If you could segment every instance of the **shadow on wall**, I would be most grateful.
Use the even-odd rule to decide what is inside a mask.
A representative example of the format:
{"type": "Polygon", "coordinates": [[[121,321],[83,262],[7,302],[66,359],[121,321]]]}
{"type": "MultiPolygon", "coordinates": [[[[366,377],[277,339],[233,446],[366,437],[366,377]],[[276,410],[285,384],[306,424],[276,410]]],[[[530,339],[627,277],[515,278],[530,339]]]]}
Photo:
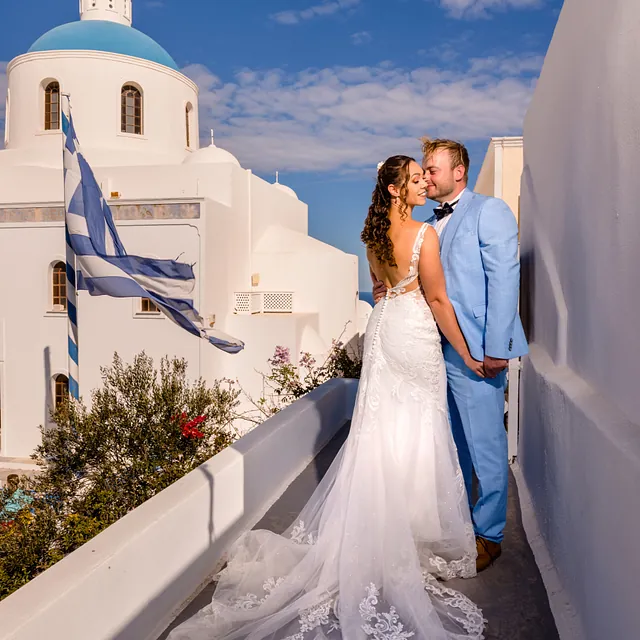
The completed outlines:
{"type": "Polygon", "coordinates": [[[535,341],[533,310],[535,306],[535,280],[534,276],[535,268],[535,254],[530,248],[526,251],[521,252],[520,261],[520,274],[521,278],[520,285],[520,315],[526,337],[528,344],[535,341]]]}

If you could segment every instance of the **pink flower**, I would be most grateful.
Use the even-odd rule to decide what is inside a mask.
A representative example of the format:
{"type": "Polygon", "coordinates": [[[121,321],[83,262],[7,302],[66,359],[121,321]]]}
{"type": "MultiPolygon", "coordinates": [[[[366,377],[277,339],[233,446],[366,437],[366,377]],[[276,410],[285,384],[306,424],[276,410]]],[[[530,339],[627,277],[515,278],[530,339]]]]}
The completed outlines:
{"type": "Polygon", "coordinates": [[[310,353],[306,352],[301,354],[300,361],[300,365],[310,370],[316,364],[316,360],[312,357],[310,353]]]}
{"type": "Polygon", "coordinates": [[[282,366],[290,363],[290,349],[286,347],[280,346],[276,346],[275,351],[273,357],[269,361],[272,367],[277,367],[282,366]]]}

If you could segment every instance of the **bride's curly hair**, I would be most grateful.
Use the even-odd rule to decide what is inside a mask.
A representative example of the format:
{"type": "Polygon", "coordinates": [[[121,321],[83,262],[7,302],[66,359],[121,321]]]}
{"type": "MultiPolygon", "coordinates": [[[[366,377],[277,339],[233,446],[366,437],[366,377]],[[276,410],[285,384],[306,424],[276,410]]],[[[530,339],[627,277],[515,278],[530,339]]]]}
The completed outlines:
{"type": "Polygon", "coordinates": [[[390,226],[389,211],[393,200],[388,188],[392,183],[399,190],[401,203],[400,214],[402,218],[406,217],[406,206],[407,185],[410,178],[409,165],[415,159],[402,155],[397,155],[389,158],[379,167],[376,185],[372,194],[372,200],[361,236],[363,242],[367,248],[371,250],[381,263],[386,263],[393,267],[397,266],[395,261],[393,244],[388,234],[390,226]]]}

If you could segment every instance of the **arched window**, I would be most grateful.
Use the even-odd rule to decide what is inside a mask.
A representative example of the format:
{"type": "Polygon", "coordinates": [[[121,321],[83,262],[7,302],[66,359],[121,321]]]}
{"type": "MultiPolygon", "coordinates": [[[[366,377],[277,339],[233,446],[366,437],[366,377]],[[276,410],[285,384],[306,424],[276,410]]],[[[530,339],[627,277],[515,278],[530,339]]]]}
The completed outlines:
{"type": "Polygon", "coordinates": [[[69,382],[68,377],[62,374],[58,374],[55,378],[55,385],[54,394],[55,404],[55,408],[58,408],[64,401],[68,399],[69,391],[69,382]]]}
{"type": "Polygon", "coordinates": [[[142,120],[143,106],[142,93],[138,88],[132,85],[123,85],[121,93],[121,131],[125,133],[136,134],[140,135],[143,133],[142,120]]]}
{"type": "Polygon", "coordinates": [[[192,117],[192,113],[193,109],[192,104],[188,103],[185,109],[185,115],[186,119],[185,123],[186,129],[186,144],[187,148],[191,148],[191,137],[192,117]]]}
{"type": "Polygon", "coordinates": [[[56,81],[52,81],[45,87],[45,103],[44,126],[45,130],[60,130],[60,84],[56,81]]]}
{"type": "Polygon", "coordinates": [[[66,265],[62,262],[58,262],[53,266],[52,273],[52,300],[53,310],[62,311],[67,309],[66,275],[66,265]]]}

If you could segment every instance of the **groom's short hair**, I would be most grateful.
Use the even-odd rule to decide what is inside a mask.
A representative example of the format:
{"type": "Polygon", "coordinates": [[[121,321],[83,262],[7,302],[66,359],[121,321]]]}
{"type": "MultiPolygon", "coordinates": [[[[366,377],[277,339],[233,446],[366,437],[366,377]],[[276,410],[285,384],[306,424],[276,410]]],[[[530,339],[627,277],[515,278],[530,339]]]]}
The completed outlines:
{"type": "Polygon", "coordinates": [[[466,148],[463,144],[453,140],[447,139],[433,139],[425,136],[421,138],[423,157],[425,159],[437,152],[445,150],[449,151],[451,159],[452,168],[462,165],[465,169],[465,181],[468,181],[469,165],[470,165],[468,152],[466,148]]]}

